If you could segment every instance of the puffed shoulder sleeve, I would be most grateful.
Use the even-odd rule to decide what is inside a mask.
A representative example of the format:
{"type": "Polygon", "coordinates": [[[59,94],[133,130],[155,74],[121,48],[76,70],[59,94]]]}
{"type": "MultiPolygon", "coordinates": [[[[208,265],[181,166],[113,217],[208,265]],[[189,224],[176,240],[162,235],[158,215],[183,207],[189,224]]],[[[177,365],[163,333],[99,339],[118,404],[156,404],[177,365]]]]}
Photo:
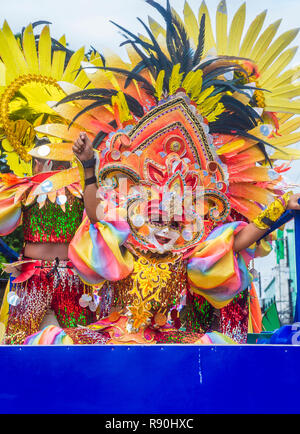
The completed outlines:
{"type": "Polygon", "coordinates": [[[212,232],[204,243],[199,246],[199,247],[188,260],[187,269],[188,279],[191,289],[191,291],[206,298],[215,308],[219,309],[229,304],[236,295],[246,289],[251,283],[252,277],[247,268],[250,261],[255,255],[255,247],[247,249],[239,253],[233,251],[234,236],[247,224],[243,222],[235,222],[220,226],[212,232]]]}
{"type": "Polygon", "coordinates": [[[17,194],[19,189],[19,186],[2,187],[0,190],[0,236],[4,236],[9,234],[12,232],[20,225],[22,217],[22,204],[20,195],[17,194]]]}
{"type": "Polygon", "coordinates": [[[123,246],[129,236],[130,230],[128,223],[124,220],[110,221],[100,221],[93,225],[86,216],[69,246],[69,257],[82,280],[86,283],[92,285],[99,284],[106,280],[111,281],[117,281],[125,278],[133,271],[133,255],[123,246]]]}

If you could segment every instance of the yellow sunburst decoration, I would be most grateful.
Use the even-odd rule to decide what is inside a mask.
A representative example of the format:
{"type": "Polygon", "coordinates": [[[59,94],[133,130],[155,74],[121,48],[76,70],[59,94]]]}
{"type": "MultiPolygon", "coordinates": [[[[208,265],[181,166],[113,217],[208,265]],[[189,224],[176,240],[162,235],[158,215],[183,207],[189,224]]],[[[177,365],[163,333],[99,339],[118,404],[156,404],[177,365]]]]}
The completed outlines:
{"type": "MultiPolygon", "coordinates": [[[[205,13],[205,40],[203,57],[212,56],[229,56],[249,59],[257,68],[257,74],[254,80],[251,76],[254,86],[253,90],[257,105],[262,115],[269,112],[275,112],[277,116],[276,134],[271,137],[272,129],[258,128],[250,132],[255,136],[266,140],[278,149],[273,155],[273,159],[288,160],[300,157],[299,151],[286,148],[300,140],[300,134],[296,132],[300,125],[299,117],[291,117],[300,114],[300,87],[297,81],[300,75],[300,66],[293,67],[288,69],[296,53],[298,47],[289,47],[298,34],[300,29],[292,29],[276,37],[281,21],[278,20],[263,29],[267,14],[266,10],[261,13],[246,27],[246,3],[242,4],[235,14],[230,24],[228,17],[226,1],[222,0],[217,7],[216,16],[216,27],[214,31],[205,0],[201,4],[196,15],[187,1],[185,2],[182,21],[177,12],[173,11],[184,27],[187,34],[196,48],[201,18],[205,13]],[[267,91],[260,91],[255,88],[265,89],[267,91]]],[[[150,16],[149,25],[156,38],[160,43],[163,50],[167,53],[165,36],[166,30],[150,16]]],[[[268,115],[264,120],[266,124],[273,124],[268,115]]],[[[247,64],[245,60],[243,67],[247,64]]]]}
{"type": "MultiPolygon", "coordinates": [[[[274,22],[262,31],[266,16],[267,10],[257,16],[247,29],[245,28],[246,14],[246,4],[243,3],[234,16],[229,26],[226,1],[222,0],[217,8],[215,37],[213,31],[209,13],[205,1],[201,4],[198,15],[200,20],[205,13],[206,25],[206,31],[205,54],[214,52],[218,55],[232,56],[251,59],[257,66],[259,77],[256,87],[266,89],[270,92],[264,92],[264,111],[296,113],[300,115],[300,103],[292,99],[300,95],[300,88],[292,84],[299,67],[283,72],[293,59],[298,47],[287,48],[297,36],[299,29],[293,29],[286,32],[276,38],[281,20],[274,22]],[[242,35],[245,30],[245,36],[242,40],[242,35]]],[[[198,20],[187,2],[184,7],[185,27],[188,34],[192,37],[195,31],[199,27],[198,20]]]]}
{"type": "MultiPolygon", "coordinates": [[[[82,86],[59,82],[66,95],[71,95],[64,103],[53,107],[58,116],[65,119],[65,123],[55,122],[37,127],[37,132],[49,134],[62,142],[66,140],[70,143],[68,152],[71,157],[71,143],[85,127],[93,139],[102,129],[102,151],[105,156],[105,142],[111,125],[115,124],[115,130],[126,128],[129,113],[125,98],[121,98],[122,92],[134,98],[143,108],[145,113],[159,101],[183,92],[208,124],[222,122],[221,137],[214,137],[215,151],[227,169],[233,208],[250,220],[261,211],[253,199],[258,199],[261,204],[267,204],[276,193],[276,186],[282,180],[281,173],[285,172],[289,163],[281,164],[278,160],[290,161],[300,158],[300,151],[289,147],[299,141],[300,87],[298,82],[300,67],[289,68],[297,49],[289,46],[298,34],[297,28],[276,36],[281,19],[265,28],[266,10],[258,15],[246,29],[246,4],[242,5],[234,15],[232,21],[228,19],[226,2],[222,0],[216,10],[216,26],[214,30],[205,1],[201,4],[198,13],[194,13],[186,1],[182,17],[174,10],[165,10],[170,20],[175,19],[177,35],[173,36],[153,18],[149,18],[149,29],[144,25],[148,35],[134,35],[119,25],[131,44],[126,45],[129,62],[125,62],[116,54],[109,52],[105,54],[106,64],[96,51],[86,66],[97,68],[85,70],[93,91],[114,90],[115,96],[104,105],[91,104],[85,96],[82,86]],[[238,120],[229,129],[227,121],[233,107],[256,113],[255,121],[247,124],[246,134],[240,133],[238,120]],[[139,77],[128,80],[124,72],[138,72],[139,77]],[[145,82],[152,88],[148,93],[144,86],[145,82]],[[179,33],[180,28],[179,51],[176,43],[179,33]],[[243,90],[233,84],[238,81],[243,90]],[[205,32],[202,26],[205,16],[205,32]],[[222,81],[230,86],[221,86],[222,81]],[[218,91],[218,86],[223,88],[222,92],[218,91]],[[234,100],[234,106],[227,103],[234,100]],[[65,125],[72,122],[71,128],[65,125]],[[127,120],[122,126],[122,119],[127,120]]],[[[157,2],[148,1],[157,10],[161,10],[157,2]]],[[[90,100],[95,100],[95,95],[89,93],[90,100]]],[[[52,146],[53,155],[58,151],[52,146]]]]}
{"type": "MultiPolygon", "coordinates": [[[[274,158],[290,160],[293,152],[287,150],[287,146],[298,142],[300,137],[298,133],[293,133],[299,123],[298,119],[289,120],[288,126],[284,125],[291,116],[300,114],[300,103],[298,97],[300,93],[300,86],[294,84],[300,73],[300,66],[288,69],[298,47],[287,48],[298,34],[298,29],[293,29],[284,33],[276,38],[281,19],[263,29],[267,13],[265,11],[258,15],[249,26],[245,29],[246,15],[246,7],[245,3],[237,10],[230,24],[228,19],[226,1],[222,0],[216,10],[216,29],[214,30],[211,21],[209,12],[205,2],[203,1],[196,15],[186,0],[182,20],[175,10],[171,10],[181,22],[192,44],[197,47],[199,28],[203,14],[205,14],[205,39],[203,57],[223,55],[250,59],[257,67],[257,76],[250,78],[253,83],[253,91],[260,114],[271,112],[290,114],[288,118],[278,116],[277,133],[269,140],[269,133],[266,128],[250,132],[257,136],[265,139],[278,148],[274,158]],[[262,92],[257,88],[267,89],[262,92]]],[[[86,128],[90,133],[92,138],[96,136],[100,125],[98,121],[108,121],[114,119],[109,106],[95,109],[86,113],[77,120],[77,125],[68,130],[62,125],[52,124],[36,129],[42,133],[48,133],[54,137],[70,141],[74,139],[82,128],[86,128]]],[[[87,68],[86,73],[89,78],[92,87],[112,87],[118,90],[124,90],[124,80],[119,76],[111,72],[100,70],[91,72],[87,68]]],[[[117,54],[107,51],[106,58],[108,66],[131,70],[140,62],[140,58],[131,46],[127,46],[127,53],[131,63],[125,62],[117,54]]],[[[203,99],[202,113],[209,116],[212,122],[223,110],[223,106],[218,101],[218,97],[214,99],[205,94],[199,96],[198,106],[200,107],[203,99]],[[215,108],[211,113],[211,106],[215,108]]],[[[81,110],[88,105],[83,101],[77,101],[77,105],[64,104],[55,108],[57,114],[69,121],[81,110]]],[[[150,16],[149,26],[159,44],[162,51],[168,56],[166,41],[166,30],[150,16]]],[[[162,98],[162,85],[164,78],[163,70],[155,81],[148,70],[143,73],[155,87],[158,99],[162,98]]],[[[67,95],[83,89],[83,85],[70,86],[66,83],[60,83],[67,95]]],[[[87,66],[98,66],[103,67],[103,62],[99,54],[95,53],[87,66]]],[[[185,80],[184,86],[188,85],[187,80],[191,79],[200,82],[202,77],[195,77],[201,71],[192,72],[185,80]]],[[[180,79],[180,75],[174,65],[173,83],[180,79]]],[[[263,120],[268,124],[272,123],[268,118],[263,120]]],[[[292,156],[299,158],[297,151],[292,156]]],[[[143,40],[148,41],[147,37],[140,36],[143,40]]],[[[196,86],[196,93],[200,87],[196,86]]],[[[136,97],[139,91],[137,86],[136,97]]],[[[146,101],[141,101],[144,106],[146,101]]],[[[145,96],[139,95],[141,99],[145,96]]]]}
{"type": "MultiPolygon", "coordinates": [[[[42,124],[47,120],[55,120],[57,115],[46,102],[50,100],[59,100],[66,95],[57,82],[60,80],[84,87],[88,85],[89,81],[84,71],[79,71],[81,63],[84,59],[84,47],[77,51],[66,61],[66,52],[62,49],[53,51],[52,46],[52,41],[48,24],[44,27],[36,43],[32,25],[26,27],[20,41],[14,36],[6,20],[0,32],[0,95],[1,99],[0,106],[0,124],[1,136],[5,138],[3,142],[3,147],[7,157],[7,162],[13,172],[20,176],[31,174],[31,156],[28,152],[34,147],[35,127],[42,124]]],[[[64,36],[58,40],[62,46],[66,47],[66,41],[64,36]]]]}

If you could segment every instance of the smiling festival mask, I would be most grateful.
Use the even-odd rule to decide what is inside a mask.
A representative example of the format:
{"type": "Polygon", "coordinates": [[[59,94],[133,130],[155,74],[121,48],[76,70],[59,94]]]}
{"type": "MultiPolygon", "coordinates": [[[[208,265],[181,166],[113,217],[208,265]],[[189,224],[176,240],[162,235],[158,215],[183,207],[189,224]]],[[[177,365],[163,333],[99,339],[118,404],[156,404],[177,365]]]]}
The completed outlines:
{"type": "Polygon", "coordinates": [[[226,195],[227,188],[225,172],[213,149],[212,138],[208,133],[208,128],[201,115],[197,112],[187,96],[181,92],[163,102],[158,106],[151,110],[133,127],[124,132],[118,132],[112,135],[101,155],[99,185],[108,189],[126,205],[127,219],[131,229],[131,234],[127,243],[128,247],[160,254],[185,252],[200,242],[215,225],[225,220],[230,212],[230,205],[226,195]]]}
{"type": "MultiPolygon", "coordinates": [[[[146,0],[163,16],[167,28],[157,27],[152,19],[149,27],[140,20],[146,32],[146,36],[135,35],[121,26],[117,25],[123,31],[130,61],[126,63],[116,56],[105,58],[97,52],[93,53],[86,71],[91,82],[90,86],[68,87],[61,83],[68,95],[52,107],[62,116],[72,121],[68,126],[56,124],[39,127],[37,131],[64,138],[68,143],[63,147],[52,144],[50,153],[61,152],[71,146],[70,139],[76,137],[80,128],[85,130],[99,152],[97,171],[100,191],[109,198],[110,205],[124,210],[131,230],[125,246],[131,249],[163,255],[167,253],[177,254],[186,253],[205,240],[213,228],[225,222],[253,220],[275,196],[282,193],[282,172],[288,170],[288,164],[277,164],[278,160],[297,158],[296,151],[286,148],[286,143],[294,143],[297,135],[289,134],[297,124],[273,110],[277,103],[262,87],[265,64],[237,56],[239,50],[233,55],[210,55],[208,38],[209,16],[203,12],[193,32],[198,38],[191,38],[191,26],[186,26],[168,3],[166,8],[151,0],[146,0]]],[[[280,107],[287,107],[295,102],[280,101],[280,107]]],[[[104,197],[102,206],[108,201],[104,197]]]]}

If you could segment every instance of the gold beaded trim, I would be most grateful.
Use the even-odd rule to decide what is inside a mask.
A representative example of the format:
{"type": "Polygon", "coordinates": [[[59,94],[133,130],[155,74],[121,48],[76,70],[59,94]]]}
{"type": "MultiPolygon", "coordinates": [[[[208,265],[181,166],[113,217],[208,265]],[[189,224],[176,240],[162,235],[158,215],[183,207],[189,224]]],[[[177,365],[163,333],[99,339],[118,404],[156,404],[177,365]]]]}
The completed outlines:
{"type": "Polygon", "coordinates": [[[6,137],[12,146],[18,154],[25,162],[29,162],[31,160],[31,156],[28,154],[27,149],[20,141],[16,135],[14,129],[14,121],[9,119],[9,104],[17,92],[25,85],[31,82],[40,83],[53,86],[60,90],[62,90],[54,78],[40,75],[30,74],[20,76],[13,81],[9,86],[7,86],[4,92],[1,96],[0,111],[0,122],[1,122],[6,135],[6,137]]]}
{"type": "Polygon", "coordinates": [[[249,80],[249,82],[255,82],[257,88],[254,93],[254,99],[255,97],[257,107],[261,108],[265,108],[266,104],[265,103],[265,98],[264,91],[260,90],[258,90],[260,87],[260,85],[258,81],[255,77],[250,77],[249,80]]]}
{"type": "Polygon", "coordinates": [[[253,221],[254,224],[258,229],[265,230],[269,229],[272,225],[274,223],[279,219],[286,210],[292,192],[288,192],[283,195],[282,198],[277,198],[261,213],[253,221]]]}

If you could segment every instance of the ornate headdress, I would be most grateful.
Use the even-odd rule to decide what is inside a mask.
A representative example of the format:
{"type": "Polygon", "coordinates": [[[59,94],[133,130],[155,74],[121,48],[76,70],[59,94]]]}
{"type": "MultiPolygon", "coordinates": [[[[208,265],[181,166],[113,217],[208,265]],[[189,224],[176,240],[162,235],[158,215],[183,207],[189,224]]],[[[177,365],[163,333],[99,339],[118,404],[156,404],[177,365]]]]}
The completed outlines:
{"type": "MultiPolygon", "coordinates": [[[[184,11],[184,20],[172,9],[168,0],[166,8],[152,0],[145,0],[160,13],[166,24],[164,28],[150,17],[148,26],[140,19],[146,35],[137,35],[118,25],[125,37],[130,64],[124,62],[117,56],[110,56],[105,60],[102,55],[95,53],[82,73],[86,74],[90,83],[88,88],[77,81],[75,85],[59,83],[67,96],[51,107],[63,121],[37,126],[36,131],[53,137],[64,145],[54,143],[48,147],[48,159],[60,152],[65,160],[70,159],[72,142],[83,129],[88,132],[100,154],[100,184],[119,190],[119,179],[126,176],[130,188],[140,184],[153,190],[149,201],[138,195],[130,196],[129,221],[132,228],[131,245],[141,249],[183,251],[198,243],[216,224],[234,219],[253,219],[260,211],[282,188],[282,174],[289,164],[278,165],[277,160],[291,160],[300,157],[300,152],[287,147],[298,141],[300,136],[296,131],[300,125],[298,116],[300,108],[297,98],[300,87],[296,81],[299,68],[285,70],[295,54],[295,48],[285,49],[297,35],[298,30],[289,31],[274,40],[280,22],[273,23],[260,35],[266,14],[262,13],[251,24],[242,41],[242,35],[245,22],[245,5],[241,6],[234,17],[228,35],[226,3],[222,1],[217,10],[215,41],[208,12],[204,1],[200,7],[198,20],[186,1],[184,11]],[[164,226],[145,218],[149,213],[149,207],[156,209],[159,216],[164,214],[163,198],[169,196],[174,203],[179,202],[187,185],[192,191],[192,202],[188,212],[183,208],[183,225],[177,225],[174,211],[171,219],[174,234],[157,245],[153,242],[153,230],[158,237],[164,238],[164,226]],[[204,198],[202,210],[197,209],[196,198],[204,198]]],[[[39,153],[39,147],[30,153],[39,153]]]]}
{"type": "MultiPolygon", "coordinates": [[[[78,85],[84,87],[89,86],[89,80],[86,74],[81,68],[81,63],[85,58],[84,47],[74,53],[66,47],[66,41],[64,36],[57,41],[50,36],[49,23],[41,21],[29,25],[23,29],[21,35],[14,35],[6,21],[0,31],[0,130],[3,152],[9,167],[17,176],[31,175],[31,151],[35,145],[37,134],[35,127],[50,122],[59,122],[66,124],[66,120],[55,113],[48,102],[60,100],[66,95],[58,82],[62,81],[67,85],[78,85]],[[34,28],[42,24],[46,24],[40,34],[34,35],[34,28]]],[[[62,160],[60,153],[52,159],[62,160]]],[[[49,135],[51,142],[58,142],[53,137],[49,135]]]]}

